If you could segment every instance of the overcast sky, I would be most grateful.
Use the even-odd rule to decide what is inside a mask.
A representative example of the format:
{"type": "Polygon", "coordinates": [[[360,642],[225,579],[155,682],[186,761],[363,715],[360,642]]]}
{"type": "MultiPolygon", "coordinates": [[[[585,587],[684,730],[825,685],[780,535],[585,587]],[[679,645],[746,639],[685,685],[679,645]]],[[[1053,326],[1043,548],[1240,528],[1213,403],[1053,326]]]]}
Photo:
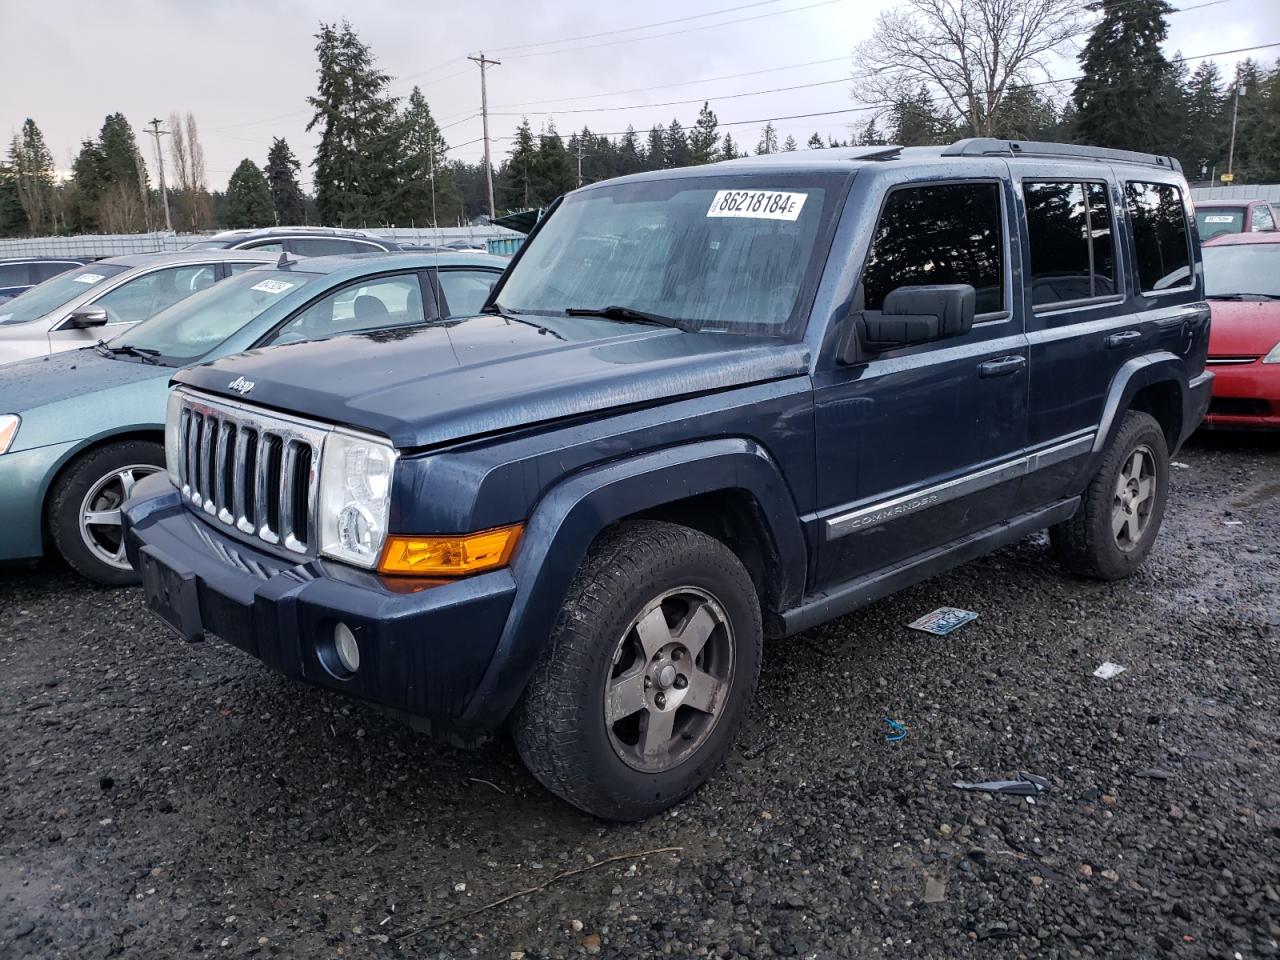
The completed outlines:
{"type": "MultiPolygon", "coordinates": [[[[148,163],[154,166],[152,139],[141,134],[145,120],[191,110],[199,123],[210,187],[219,190],[244,156],[262,165],[273,135],[286,138],[304,164],[302,182],[309,191],[316,133],[304,131],[310,114],[304,99],[315,90],[314,34],[319,22],[349,18],[401,94],[420,84],[455,156],[474,161],[482,155],[480,105],[478,68],[464,57],[481,49],[504,63],[488,72],[494,163],[498,165],[523,114],[537,127],[552,116],[562,134],[586,124],[602,133],[678,120],[691,126],[702,99],[709,99],[725,129],[745,148],[755,147],[761,124],[725,125],[783,115],[843,110],[854,106],[846,80],[853,69],[852,49],[870,34],[875,12],[894,0],[651,0],[643,4],[574,0],[481,0],[470,2],[367,0],[205,0],[0,0],[0,36],[6,38],[0,68],[0,132],[9,138],[29,115],[43,129],[60,171],[67,169],[82,139],[96,135],[107,113],[122,111],[133,125],[148,163]],[[728,95],[802,85],[803,89],[740,97],[728,95]],[[666,26],[592,36],[674,19],[666,26]]],[[[1189,56],[1280,41],[1280,2],[1273,0],[1174,0],[1175,7],[1200,7],[1171,15],[1167,53],[1189,56]]],[[[802,144],[814,130],[841,138],[867,118],[866,112],[777,121],[781,141],[790,133],[802,144]]],[[[1078,70],[1070,58],[1055,65],[1054,76],[1069,76],[1078,70]]],[[[1280,52],[1278,47],[1253,54],[1271,64],[1280,52]]],[[[1227,67],[1243,54],[1216,58],[1227,67]]]]}

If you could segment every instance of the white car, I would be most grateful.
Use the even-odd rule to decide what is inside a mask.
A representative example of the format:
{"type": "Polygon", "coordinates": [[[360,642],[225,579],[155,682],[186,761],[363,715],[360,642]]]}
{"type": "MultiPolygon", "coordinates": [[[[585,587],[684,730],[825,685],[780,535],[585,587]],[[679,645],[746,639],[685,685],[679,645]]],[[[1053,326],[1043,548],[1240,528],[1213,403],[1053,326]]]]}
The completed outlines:
{"type": "Polygon", "coordinates": [[[167,307],[236,273],[276,261],[280,254],[253,250],[203,250],[121,256],[94,262],[51,278],[0,305],[0,364],[48,355],[59,351],[91,345],[99,339],[112,337],[167,307]]]}

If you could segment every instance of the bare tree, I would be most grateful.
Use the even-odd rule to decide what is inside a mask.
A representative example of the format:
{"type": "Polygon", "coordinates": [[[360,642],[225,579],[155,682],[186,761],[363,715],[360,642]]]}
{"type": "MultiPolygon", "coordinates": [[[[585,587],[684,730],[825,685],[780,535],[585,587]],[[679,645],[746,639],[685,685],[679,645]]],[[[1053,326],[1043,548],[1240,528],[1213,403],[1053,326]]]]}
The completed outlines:
{"type": "Polygon", "coordinates": [[[199,140],[196,122],[192,113],[188,112],[184,120],[176,113],[170,114],[169,123],[171,132],[170,151],[175,170],[177,203],[179,220],[183,227],[193,230],[207,229],[212,223],[212,202],[205,183],[205,172],[203,151],[199,140]]]}
{"type": "Polygon", "coordinates": [[[1010,85],[1048,77],[1047,58],[1066,49],[1073,37],[1081,33],[1084,17],[1080,0],[905,0],[900,6],[880,12],[871,38],[857,47],[853,94],[861,100],[886,105],[897,101],[905,90],[917,90],[922,82],[975,136],[991,136],[1010,85]]]}

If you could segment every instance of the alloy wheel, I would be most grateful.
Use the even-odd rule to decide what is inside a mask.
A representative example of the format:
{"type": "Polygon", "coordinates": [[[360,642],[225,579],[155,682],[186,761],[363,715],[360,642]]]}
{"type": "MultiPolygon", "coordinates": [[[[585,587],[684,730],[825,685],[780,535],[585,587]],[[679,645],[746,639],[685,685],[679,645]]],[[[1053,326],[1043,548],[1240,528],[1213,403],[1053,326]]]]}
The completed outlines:
{"type": "Polygon", "coordinates": [[[1153,451],[1143,443],[1135,448],[1125,460],[1117,478],[1112,513],[1112,532],[1118,546],[1126,552],[1136,548],[1146,533],[1156,501],[1157,488],[1156,461],[1153,451]]]}
{"type": "Polygon", "coordinates": [[[115,470],[98,479],[90,488],[80,505],[79,528],[83,542],[95,559],[116,569],[129,570],[130,565],[125,553],[121,507],[137,481],[162,469],[151,464],[133,464],[115,470]]]}

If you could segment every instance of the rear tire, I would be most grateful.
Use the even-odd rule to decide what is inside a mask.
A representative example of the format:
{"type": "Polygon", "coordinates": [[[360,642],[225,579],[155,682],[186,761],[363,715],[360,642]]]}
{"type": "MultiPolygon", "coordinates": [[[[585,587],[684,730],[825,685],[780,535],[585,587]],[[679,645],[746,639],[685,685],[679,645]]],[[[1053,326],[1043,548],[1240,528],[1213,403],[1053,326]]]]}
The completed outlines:
{"type": "Polygon", "coordinates": [[[113,587],[137,584],[141,578],[129,565],[123,551],[123,529],[120,523],[120,506],[137,480],[164,469],[163,445],[150,441],[134,440],[99,448],[74,461],[57,481],[48,502],[46,521],[57,550],[72,568],[90,580],[113,587]]]}
{"type": "Polygon", "coordinates": [[[1129,410],[1107,446],[1100,465],[1086,487],[1077,514],[1050,529],[1050,544],[1060,563],[1071,572],[1094,579],[1113,581],[1130,576],[1150,553],[1162,523],[1168,497],[1169,457],[1164,432],[1152,415],[1129,410]]]}
{"type": "Polygon", "coordinates": [[[758,680],[762,643],[760,605],[751,578],[732,550],[700,531],[664,522],[639,520],[607,532],[592,546],[570,587],[544,653],[513,720],[515,745],[528,768],[549,790],[588,813],[610,820],[635,821],[662,811],[690,795],[720,767],[744,719],[758,680]]]}

